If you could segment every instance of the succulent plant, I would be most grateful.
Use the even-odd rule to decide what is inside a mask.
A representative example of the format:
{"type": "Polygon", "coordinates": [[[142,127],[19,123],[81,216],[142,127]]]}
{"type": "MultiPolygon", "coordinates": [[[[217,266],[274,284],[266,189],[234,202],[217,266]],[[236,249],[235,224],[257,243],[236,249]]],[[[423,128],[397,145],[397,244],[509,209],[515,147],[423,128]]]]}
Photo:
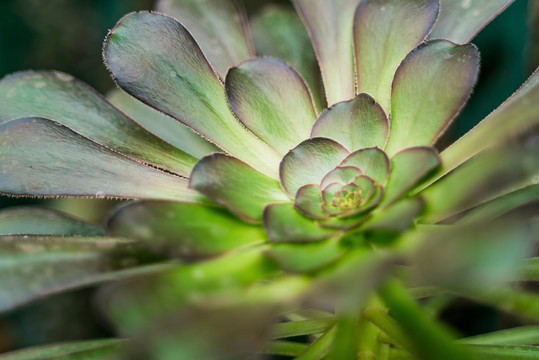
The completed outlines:
{"type": "MultiPolygon", "coordinates": [[[[299,18],[286,9],[271,8],[251,24],[260,47],[253,46],[244,14],[233,1],[162,0],[156,13],[142,12],[125,15],[108,35],[103,48],[104,61],[121,90],[112,91],[108,100],[69,75],[52,71],[29,71],[6,76],[0,83],[0,192],[14,196],[119,198],[138,200],[123,205],[106,220],[106,230],[62,214],[41,209],[17,209],[0,212],[0,244],[7,269],[0,284],[14,290],[0,296],[0,309],[9,310],[41,296],[85,285],[116,281],[101,293],[100,304],[126,340],[104,340],[41,348],[41,357],[85,355],[92,359],[122,357],[148,359],[252,358],[253,354],[274,354],[306,359],[428,359],[539,358],[539,349],[533,346],[539,334],[536,328],[518,328],[518,341],[503,332],[454,342],[454,334],[427,314],[414,298],[442,299],[452,293],[539,321],[539,296],[508,286],[513,280],[537,280],[537,260],[527,258],[538,229],[529,205],[538,199],[539,163],[536,129],[539,119],[539,76],[537,72],[508,100],[459,140],[438,154],[436,142],[469,99],[479,71],[479,50],[468,41],[512,1],[392,0],[293,0],[307,33],[301,27],[299,18]],[[304,340],[278,340],[307,334],[304,340]]],[[[23,351],[5,359],[28,359],[23,351]]]]}

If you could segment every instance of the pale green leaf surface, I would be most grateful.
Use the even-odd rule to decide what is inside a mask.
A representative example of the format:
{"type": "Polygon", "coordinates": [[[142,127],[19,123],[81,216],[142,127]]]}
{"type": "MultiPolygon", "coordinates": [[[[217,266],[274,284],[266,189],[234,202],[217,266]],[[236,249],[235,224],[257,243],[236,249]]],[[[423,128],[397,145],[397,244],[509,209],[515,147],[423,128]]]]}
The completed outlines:
{"type": "Polygon", "coordinates": [[[323,88],[320,71],[316,61],[316,57],[308,34],[297,13],[288,7],[273,5],[264,8],[250,20],[250,25],[254,43],[257,54],[265,56],[269,56],[280,59],[285,62],[298,71],[305,80],[313,96],[313,100],[319,113],[325,106],[325,97],[323,93],[323,88]]]}
{"type": "Polygon", "coordinates": [[[302,273],[315,271],[323,267],[331,264],[335,262],[344,255],[344,251],[339,245],[338,239],[330,239],[321,241],[304,243],[273,243],[266,253],[267,256],[279,263],[281,268],[286,271],[296,273],[302,273]]]}
{"type": "Polygon", "coordinates": [[[129,95],[120,89],[115,89],[107,95],[108,100],[146,129],[174,146],[188,153],[198,159],[214,152],[221,152],[219,148],[196,133],[175,119],[171,118],[139,101],[129,95]]]}
{"type": "Polygon", "coordinates": [[[99,226],[76,218],[69,215],[52,209],[36,207],[13,207],[4,209],[0,213],[0,235],[31,234],[71,235],[101,236],[105,236],[105,230],[99,226]]]}
{"type": "Polygon", "coordinates": [[[392,85],[391,114],[391,128],[386,150],[390,156],[405,147],[414,146],[432,145],[447,127],[460,110],[467,100],[476,81],[479,65],[479,55],[476,47],[470,44],[464,45],[457,45],[444,40],[435,40],[423,44],[408,54],[397,70],[392,85]]]}
{"type": "Polygon", "coordinates": [[[197,257],[213,256],[239,247],[258,242],[263,242],[267,239],[261,227],[245,223],[229,212],[221,208],[175,202],[155,201],[142,201],[130,204],[121,208],[109,219],[107,227],[111,234],[141,241],[153,249],[164,252],[172,256],[197,257]]]}
{"type": "Polygon", "coordinates": [[[147,104],[182,122],[232,155],[251,165],[265,174],[276,178],[280,157],[277,152],[245,128],[235,117],[228,106],[224,88],[195,41],[187,30],[179,23],[173,19],[163,15],[140,12],[125,16],[110,33],[105,42],[104,49],[105,62],[120,86],[127,92],[147,104]]]}
{"type": "Polygon", "coordinates": [[[539,344],[539,326],[535,325],[530,325],[526,326],[516,327],[477,335],[459,339],[460,343],[479,345],[530,345],[539,344]]]}
{"type": "Polygon", "coordinates": [[[515,0],[440,0],[440,15],[429,37],[433,39],[445,39],[462,44],[470,42],[481,29],[485,26],[515,0]]]}
{"type": "Polygon", "coordinates": [[[284,190],[291,196],[295,196],[300,187],[310,184],[319,184],[322,179],[327,173],[335,168],[350,152],[340,144],[330,139],[324,138],[311,138],[303,142],[287,154],[283,159],[280,166],[280,174],[281,184],[284,190]]]}
{"type": "Polygon", "coordinates": [[[230,106],[241,122],[255,134],[283,155],[302,141],[308,138],[317,115],[308,88],[303,80],[296,71],[280,61],[274,59],[264,58],[246,61],[236,67],[231,68],[226,77],[226,90],[230,106]]]}
{"type": "Polygon", "coordinates": [[[354,11],[361,0],[294,0],[293,2],[310,35],[321,70],[328,104],[330,106],[338,102],[349,100],[355,96],[355,77],[353,49],[353,23],[354,11]]]}
{"type": "Polygon", "coordinates": [[[353,151],[364,148],[377,146],[383,148],[389,135],[389,121],[385,113],[378,103],[375,102],[373,98],[366,94],[360,94],[353,99],[345,102],[337,103],[322,113],[312,128],[311,137],[325,137],[335,140],[343,145],[351,151],[353,151]]]}
{"type": "Polygon", "coordinates": [[[421,211],[425,203],[420,198],[416,197],[398,201],[382,211],[378,213],[368,220],[361,226],[364,231],[377,231],[398,233],[406,230],[421,211]]]}
{"type": "Polygon", "coordinates": [[[323,240],[335,234],[334,230],[324,228],[318,225],[313,219],[306,217],[299,212],[289,203],[283,204],[270,204],[265,209],[263,219],[264,228],[271,242],[310,242],[323,240]]]}
{"type": "Polygon", "coordinates": [[[0,311],[5,311],[34,299],[64,290],[78,287],[99,281],[99,277],[120,269],[138,264],[137,253],[128,241],[113,238],[69,236],[37,235],[5,235],[0,237],[0,267],[2,275],[0,279],[0,288],[10,290],[0,292],[0,311]]]}
{"type": "Polygon", "coordinates": [[[376,147],[371,148],[366,148],[355,151],[348,156],[341,162],[340,166],[351,166],[359,168],[365,175],[373,179],[377,184],[385,185],[389,176],[390,168],[390,161],[386,154],[380,149],[376,147]]]}
{"type": "Polygon", "coordinates": [[[382,204],[390,204],[404,195],[415,186],[419,184],[425,177],[440,165],[440,160],[437,152],[434,148],[426,147],[411,147],[403,150],[394,155],[391,161],[391,171],[386,189],[386,193],[382,204]]]}
{"type": "Polygon", "coordinates": [[[297,192],[295,197],[295,201],[294,205],[297,210],[303,214],[309,217],[317,219],[323,219],[327,217],[326,213],[322,211],[321,207],[322,201],[320,190],[320,186],[317,184],[309,184],[301,187],[297,192]]]}
{"type": "Polygon", "coordinates": [[[539,123],[539,82],[539,72],[537,69],[522,86],[508,99],[475,127],[446,149],[440,155],[442,162],[443,169],[436,177],[441,177],[467,160],[488,147],[496,146],[513,138],[517,135],[525,132],[531,129],[539,123]]]}
{"type": "Polygon", "coordinates": [[[0,126],[0,189],[0,193],[31,196],[74,196],[136,198],[170,199],[191,202],[201,201],[202,197],[193,190],[188,189],[186,179],[171,175],[141,164],[109,150],[87,139],[58,123],[49,120],[37,118],[26,118],[11,121],[0,126]]]}
{"type": "Polygon", "coordinates": [[[68,127],[95,142],[140,162],[149,163],[184,176],[188,174],[196,162],[196,158],[174,147],[148,132],[127,116],[113,106],[93,89],[69,75],[63,73],[50,71],[16,73],[6,77],[0,81],[0,124],[17,118],[30,117],[40,117],[54,120],[68,127]]]}
{"type": "Polygon", "coordinates": [[[242,9],[239,8],[237,2],[233,0],[159,0],[156,6],[157,10],[173,17],[189,30],[197,42],[212,66],[217,70],[221,77],[225,76],[228,69],[253,56],[252,43],[242,9]]]}
{"type": "Polygon", "coordinates": [[[367,93],[374,97],[388,113],[391,109],[391,88],[394,75],[397,68],[408,53],[424,40],[434,24],[438,14],[438,0],[363,0],[355,13],[354,26],[354,47],[356,62],[356,69],[358,88],[358,92],[367,93]]]}
{"type": "Polygon", "coordinates": [[[107,359],[111,356],[119,354],[126,341],[122,339],[114,339],[100,339],[66,343],[54,344],[32,347],[7,353],[0,354],[2,360],[51,360],[55,359],[70,360],[100,360],[107,359]]]}
{"type": "Polygon", "coordinates": [[[190,177],[190,187],[206,196],[210,199],[228,209],[245,220],[257,222],[261,220],[264,208],[267,204],[277,202],[290,202],[289,198],[281,189],[278,182],[264,175],[236,158],[222,154],[213,154],[202,159],[195,167],[190,177]]]}

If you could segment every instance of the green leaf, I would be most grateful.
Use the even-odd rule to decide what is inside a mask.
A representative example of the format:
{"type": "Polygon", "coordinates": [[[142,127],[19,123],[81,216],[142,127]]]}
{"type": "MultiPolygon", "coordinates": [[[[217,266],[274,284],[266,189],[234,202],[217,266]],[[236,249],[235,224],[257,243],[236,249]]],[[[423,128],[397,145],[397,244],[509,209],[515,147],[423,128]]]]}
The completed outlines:
{"type": "Polygon", "coordinates": [[[277,152],[246,129],[235,117],[229,108],[223,86],[190,33],[179,23],[173,19],[162,15],[143,12],[128,14],[118,23],[105,40],[104,51],[104,59],[114,78],[123,89],[143,102],[182,122],[232,155],[237,157],[264,173],[277,179],[277,171],[280,158],[277,152]]]}
{"type": "Polygon", "coordinates": [[[51,360],[55,359],[70,360],[102,360],[111,357],[117,356],[125,345],[126,340],[120,339],[99,339],[97,340],[91,340],[67,343],[38,346],[1,354],[3,360],[51,360]]]}
{"type": "Polygon", "coordinates": [[[442,161],[443,169],[437,176],[438,179],[467,160],[487,148],[495,146],[515,138],[516,135],[524,133],[531,129],[539,123],[539,118],[536,113],[539,113],[539,70],[536,70],[524,84],[508,99],[475,127],[451,145],[440,154],[442,161]]]}
{"type": "Polygon", "coordinates": [[[249,244],[265,241],[265,235],[262,228],[245,223],[224,209],[184,203],[157,201],[143,201],[130,204],[119,209],[108,221],[108,229],[111,234],[140,241],[152,248],[174,256],[192,257],[196,258],[215,255],[249,244]]]}
{"type": "Polygon", "coordinates": [[[223,78],[229,68],[254,55],[252,42],[248,32],[248,27],[243,11],[235,1],[231,0],[218,1],[208,0],[159,0],[156,6],[157,10],[173,17],[186,27],[193,36],[208,59],[210,63],[223,78]]]}
{"type": "Polygon", "coordinates": [[[354,47],[355,51],[358,92],[368,93],[374,97],[388,113],[391,109],[391,86],[397,68],[408,53],[424,40],[434,24],[438,14],[438,0],[367,0],[361,2],[356,11],[354,21],[354,47]]]}
{"type": "Polygon", "coordinates": [[[264,175],[236,158],[222,154],[213,154],[202,159],[194,168],[190,178],[190,187],[196,190],[215,202],[225,207],[243,219],[252,222],[260,222],[264,208],[267,204],[277,202],[289,202],[290,200],[281,189],[278,182],[264,175]]]}
{"type": "Polygon", "coordinates": [[[320,111],[325,107],[325,101],[319,68],[310,38],[297,13],[285,6],[272,5],[265,7],[250,20],[250,26],[257,55],[269,56],[280,59],[291,66],[299,72],[309,86],[317,110],[320,111]]]}
{"type": "Polygon", "coordinates": [[[326,240],[306,243],[272,243],[266,253],[267,256],[279,263],[280,268],[288,272],[297,273],[308,273],[316,271],[337,261],[345,254],[344,250],[339,244],[339,239],[334,238],[326,240]]]}
{"type": "Polygon", "coordinates": [[[386,193],[383,202],[386,205],[390,204],[400,198],[417,185],[430,173],[440,165],[440,160],[437,152],[434,148],[426,147],[411,147],[403,150],[394,155],[391,161],[391,172],[386,189],[386,193]]]}
{"type": "Polygon", "coordinates": [[[295,197],[295,201],[294,205],[297,210],[306,216],[317,219],[323,219],[327,217],[327,213],[323,212],[321,206],[323,201],[321,197],[320,186],[317,184],[309,184],[301,187],[297,192],[295,197]]]}
{"type": "Polygon", "coordinates": [[[64,73],[49,71],[35,72],[31,71],[14,74],[6,77],[0,81],[0,124],[18,118],[35,116],[54,120],[95,142],[135,160],[169,170],[184,176],[188,175],[196,162],[196,158],[174,147],[148,132],[131,119],[114,107],[92,88],[85,84],[64,73]]]}
{"type": "Polygon", "coordinates": [[[367,148],[358,150],[352,153],[343,160],[340,165],[341,167],[348,166],[358,167],[363,173],[373,179],[378,184],[385,185],[389,176],[390,168],[390,161],[385,152],[378,148],[374,147],[372,148],[367,148]]]}
{"type": "Polygon", "coordinates": [[[440,15],[429,37],[433,39],[446,39],[454,42],[463,44],[471,41],[479,31],[510,5],[515,0],[463,0],[459,1],[453,0],[440,0],[440,15]]]}
{"type": "Polygon", "coordinates": [[[31,234],[71,235],[101,236],[105,236],[105,230],[99,226],[76,218],[69,215],[52,209],[35,207],[11,207],[0,211],[0,235],[31,234]]]}
{"type": "Polygon", "coordinates": [[[322,73],[328,105],[332,105],[338,102],[349,100],[355,96],[355,77],[353,49],[353,36],[352,32],[354,12],[360,0],[292,0],[310,35],[322,73]]]}
{"type": "Polygon", "coordinates": [[[94,237],[39,235],[5,235],[0,237],[0,267],[2,275],[0,279],[0,288],[10,290],[0,293],[0,311],[9,310],[34,299],[69,289],[113,279],[123,274],[114,275],[113,271],[136,265],[140,262],[139,254],[129,241],[119,239],[94,237]]]}
{"type": "Polygon", "coordinates": [[[323,333],[335,324],[335,318],[331,317],[326,318],[310,320],[294,321],[285,322],[274,325],[272,338],[275,339],[292,337],[305,335],[318,334],[323,333]]]}
{"type": "Polygon", "coordinates": [[[296,71],[280,61],[267,58],[246,61],[230,70],[226,77],[226,90],[230,106],[241,122],[256,135],[283,155],[302,141],[308,138],[312,127],[317,115],[308,88],[303,80],[296,71]]]}
{"type": "Polygon", "coordinates": [[[309,184],[319,184],[324,176],[330,171],[334,169],[350,152],[340,144],[330,139],[324,138],[312,138],[305,141],[289,152],[283,159],[280,166],[280,173],[281,185],[286,192],[293,197],[302,186],[309,184]]]}
{"type": "Polygon", "coordinates": [[[337,103],[322,113],[312,128],[311,137],[325,137],[335,140],[343,145],[351,151],[358,150],[364,148],[377,146],[383,148],[389,135],[389,121],[385,113],[378,103],[376,103],[372,97],[366,94],[360,94],[353,99],[345,102],[337,103]]]}
{"type": "Polygon", "coordinates": [[[196,133],[178,121],[148,106],[132,97],[120,89],[116,88],[109,92],[107,97],[109,101],[149,131],[176,147],[190,154],[198,159],[214,152],[221,152],[219,148],[196,133]]]}
{"type": "Polygon", "coordinates": [[[460,110],[467,100],[476,81],[479,64],[479,55],[476,47],[470,44],[464,45],[457,45],[444,40],[436,40],[422,44],[409,54],[397,69],[392,87],[391,112],[391,131],[386,151],[391,155],[406,147],[422,145],[432,145],[443,132],[460,110]]]}
{"type": "Polygon", "coordinates": [[[264,210],[263,220],[264,228],[271,242],[308,242],[324,240],[335,234],[336,231],[321,227],[312,219],[306,217],[299,212],[289,203],[282,204],[270,204],[264,210]]]}
{"type": "Polygon", "coordinates": [[[477,335],[465,338],[459,339],[460,343],[479,345],[533,345],[539,343],[539,325],[527,325],[529,326],[524,326],[506,329],[477,335]]]}
{"type": "Polygon", "coordinates": [[[194,191],[187,188],[187,179],[165,173],[127,158],[89,140],[58,123],[40,118],[26,118],[11,121],[0,126],[0,189],[0,193],[16,195],[48,196],[75,196],[137,198],[171,199],[192,202],[202,201],[202,197],[194,191]]]}
{"type": "Polygon", "coordinates": [[[539,354],[539,346],[516,346],[484,345],[474,345],[469,347],[476,359],[481,360],[533,360],[538,358],[539,354]]]}
{"type": "Polygon", "coordinates": [[[429,223],[434,223],[515,190],[522,186],[522,184],[529,185],[539,174],[539,150],[525,142],[521,144],[514,144],[503,147],[482,152],[459,167],[421,192],[428,204],[427,215],[422,221],[429,223]]]}
{"type": "Polygon", "coordinates": [[[409,228],[413,221],[420,213],[423,208],[424,204],[421,198],[415,197],[416,198],[405,199],[395,203],[374,215],[362,225],[362,231],[369,232],[399,233],[409,228]]]}

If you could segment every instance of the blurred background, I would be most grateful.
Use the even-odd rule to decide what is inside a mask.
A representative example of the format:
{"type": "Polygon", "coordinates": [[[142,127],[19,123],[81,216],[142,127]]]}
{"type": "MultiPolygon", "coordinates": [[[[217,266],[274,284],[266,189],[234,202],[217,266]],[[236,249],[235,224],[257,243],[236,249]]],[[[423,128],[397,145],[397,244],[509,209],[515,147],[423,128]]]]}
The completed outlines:
{"type": "MultiPolygon", "coordinates": [[[[102,42],[107,32],[121,16],[132,11],[153,9],[154,0],[5,0],[1,2],[0,21],[0,76],[21,70],[36,69],[54,69],[69,73],[89,84],[100,92],[105,93],[115,86],[102,62],[101,53],[102,42]]],[[[517,89],[539,64],[539,0],[516,0],[505,12],[485,28],[474,40],[481,53],[481,70],[479,80],[471,99],[459,117],[441,140],[439,146],[444,147],[466,132],[499,105],[517,89]]],[[[0,353],[11,349],[51,342],[107,336],[112,334],[108,325],[95,309],[91,299],[92,289],[84,289],[67,294],[54,296],[0,317],[0,353]]],[[[456,303],[442,315],[450,323],[461,332],[469,335],[493,329],[502,321],[509,321],[488,308],[469,303],[456,303]]],[[[101,222],[103,211],[119,202],[96,200],[58,200],[18,199],[0,196],[0,208],[17,205],[40,204],[65,210],[95,222],[101,222]]],[[[249,15],[254,14],[263,7],[276,2],[289,6],[289,2],[285,0],[244,0],[249,15]]]]}

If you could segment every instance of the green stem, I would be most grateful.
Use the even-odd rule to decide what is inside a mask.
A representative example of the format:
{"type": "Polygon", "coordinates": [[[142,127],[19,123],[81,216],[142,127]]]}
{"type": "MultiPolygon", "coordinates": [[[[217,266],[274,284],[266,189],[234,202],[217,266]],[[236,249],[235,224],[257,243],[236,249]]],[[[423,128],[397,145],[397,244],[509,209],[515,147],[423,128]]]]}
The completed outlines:
{"type": "Polygon", "coordinates": [[[319,360],[324,358],[329,351],[333,342],[335,336],[336,330],[336,326],[334,326],[330,329],[305,350],[302,354],[298,356],[295,360],[319,360]]]}
{"type": "MultiPolygon", "coordinates": [[[[408,337],[396,321],[387,314],[385,310],[377,306],[369,306],[364,310],[363,314],[364,318],[368,320],[386,334],[390,338],[390,342],[409,351],[413,351],[413,344],[409,341],[408,337]]],[[[383,335],[380,336],[383,338],[383,335]]]]}

